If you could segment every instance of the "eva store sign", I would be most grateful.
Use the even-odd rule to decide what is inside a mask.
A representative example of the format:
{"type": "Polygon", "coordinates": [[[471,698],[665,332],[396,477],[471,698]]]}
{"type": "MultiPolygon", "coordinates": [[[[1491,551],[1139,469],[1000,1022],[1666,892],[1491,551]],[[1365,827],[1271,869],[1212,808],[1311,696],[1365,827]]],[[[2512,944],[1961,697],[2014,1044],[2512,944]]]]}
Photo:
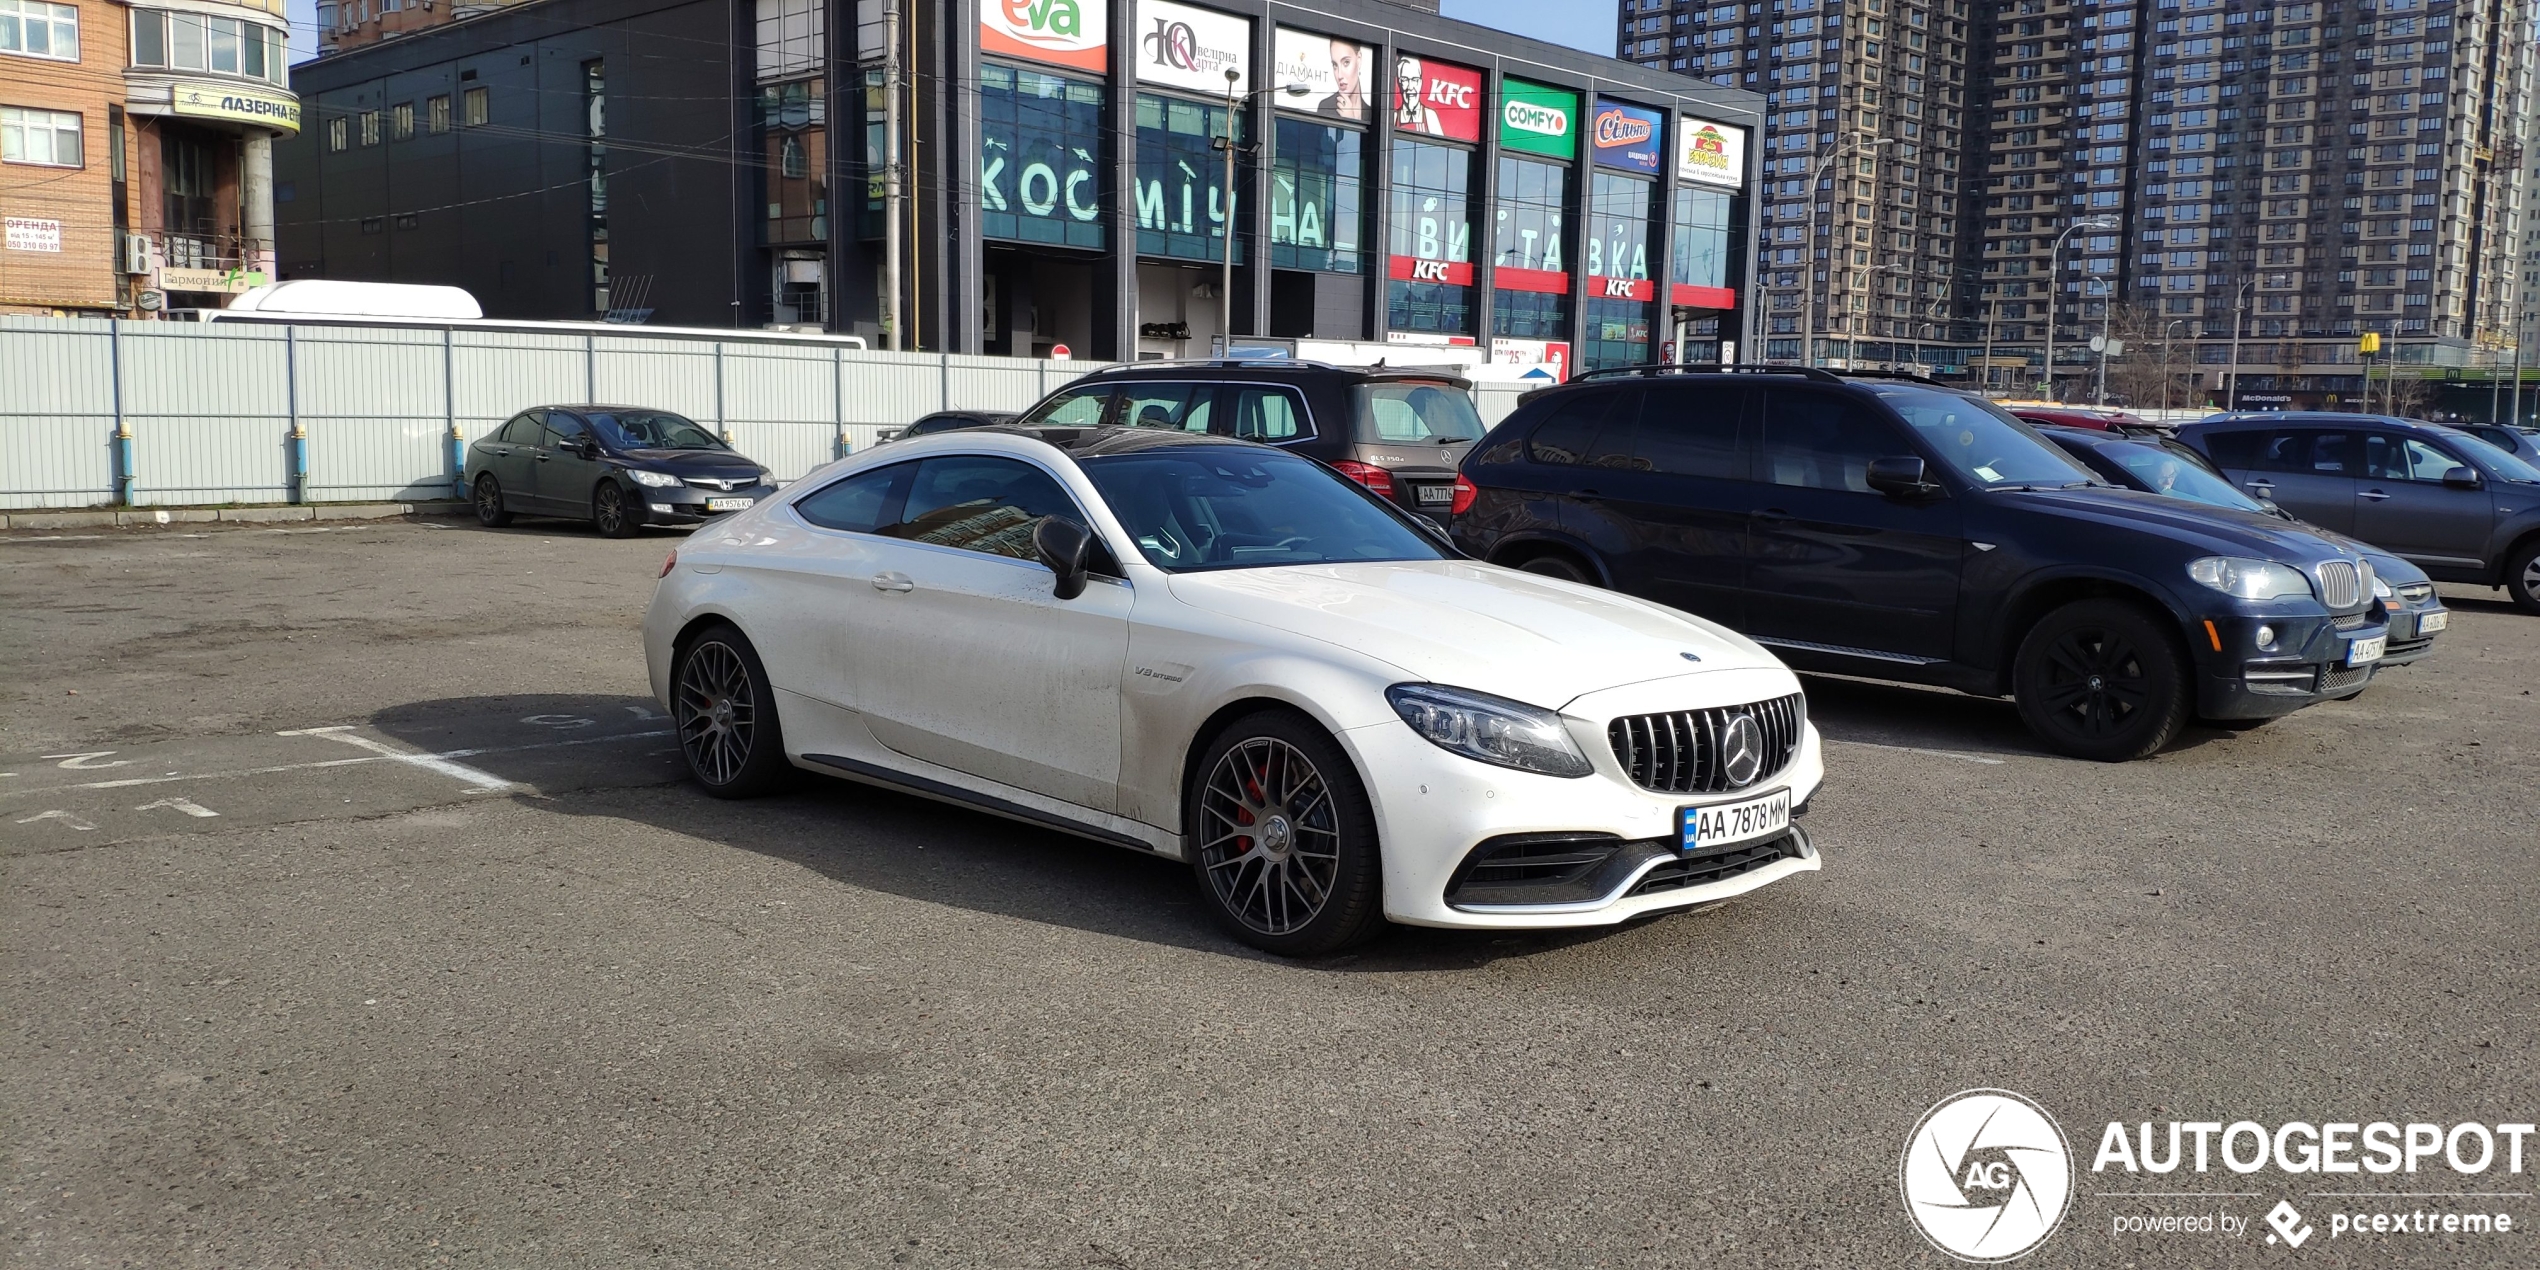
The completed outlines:
{"type": "Polygon", "coordinates": [[[981,0],[981,51],[990,56],[1018,57],[1101,74],[1108,69],[1108,0],[981,0]]]}

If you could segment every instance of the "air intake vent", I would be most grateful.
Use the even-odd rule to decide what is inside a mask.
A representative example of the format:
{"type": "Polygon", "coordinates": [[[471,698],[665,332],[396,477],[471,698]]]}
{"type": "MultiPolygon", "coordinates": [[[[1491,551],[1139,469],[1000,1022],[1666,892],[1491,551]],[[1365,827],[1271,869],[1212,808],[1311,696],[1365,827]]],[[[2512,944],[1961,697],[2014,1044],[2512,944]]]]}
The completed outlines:
{"type": "Polygon", "coordinates": [[[2323,603],[2332,610],[2347,608],[2358,604],[2362,597],[2362,586],[2359,570],[2354,563],[2343,560],[2332,560],[2322,564],[2319,569],[2323,603]]]}
{"type": "Polygon", "coordinates": [[[1616,718],[1609,725],[1609,744],[1632,780],[1643,788],[1666,793],[1716,793],[1759,783],[1778,773],[1793,757],[1804,729],[1805,703],[1801,693],[1743,706],[1616,718]],[[1745,781],[1734,781],[1722,747],[1739,718],[1751,719],[1760,740],[1760,761],[1745,781]]]}

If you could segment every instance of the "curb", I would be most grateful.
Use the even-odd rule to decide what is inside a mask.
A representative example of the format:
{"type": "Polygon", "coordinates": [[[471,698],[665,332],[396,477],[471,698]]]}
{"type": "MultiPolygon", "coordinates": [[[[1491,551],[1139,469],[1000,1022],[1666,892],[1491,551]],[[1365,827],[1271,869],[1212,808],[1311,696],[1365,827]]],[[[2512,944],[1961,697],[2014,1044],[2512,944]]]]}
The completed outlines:
{"type": "Polygon", "coordinates": [[[247,524],[388,519],[412,515],[437,516],[463,514],[470,505],[457,499],[411,503],[352,503],[262,507],[111,509],[67,511],[25,511],[0,514],[0,530],[113,528],[212,523],[247,524]]]}

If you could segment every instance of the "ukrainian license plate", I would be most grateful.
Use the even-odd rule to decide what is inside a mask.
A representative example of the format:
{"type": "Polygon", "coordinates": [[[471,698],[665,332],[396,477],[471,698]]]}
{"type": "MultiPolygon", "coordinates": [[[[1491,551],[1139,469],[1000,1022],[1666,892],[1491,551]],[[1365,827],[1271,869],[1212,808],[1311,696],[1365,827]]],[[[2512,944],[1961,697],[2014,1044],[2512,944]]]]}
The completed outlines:
{"type": "Polygon", "coordinates": [[[2435,611],[2421,614],[2416,622],[2419,635],[2428,635],[2445,630],[2448,625],[2449,611],[2435,611]]]}
{"type": "Polygon", "coordinates": [[[1453,487],[1448,485],[1424,484],[1415,486],[1416,500],[1421,505],[1442,505],[1452,503],[1453,487]]]}
{"type": "Polygon", "coordinates": [[[1693,852],[1777,834],[1788,829],[1791,816],[1791,793],[1784,788],[1757,798],[1730,804],[1679,808],[1681,850],[1693,852]]]}
{"type": "Polygon", "coordinates": [[[708,498],[706,505],[709,512],[726,512],[744,510],[754,505],[755,499],[750,497],[727,497],[723,498],[708,498]]]}
{"type": "Polygon", "coordinates": [[[2384,654],[2386,646],[2386,636],[2354,640],[2349,643],[2346,664],[2350,667],[2359,667],[2380,660],[2384,654]]]}

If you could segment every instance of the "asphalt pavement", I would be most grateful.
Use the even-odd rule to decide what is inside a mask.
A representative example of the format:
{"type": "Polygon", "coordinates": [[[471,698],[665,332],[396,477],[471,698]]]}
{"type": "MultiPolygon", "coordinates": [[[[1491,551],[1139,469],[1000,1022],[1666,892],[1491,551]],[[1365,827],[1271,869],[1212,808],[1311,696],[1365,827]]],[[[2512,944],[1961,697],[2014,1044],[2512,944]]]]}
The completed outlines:
{"type": "Polygon", "coordinates": [[[2072,1140],[2075,1193],[2063,1225],[2025,1265],[2532,1266],[2540,1138],[2515,1174],[2091,1173],[2107,1122],[2533,1121],[2540,1108],[2540,798],[2540,625],[2481,588],[2445,588],[2455,624],[2430,662],[2385,673],[2366,694],[2238,735],[2198,727],[2152,761],[2105,767],[2045,755],[2006,703],[1861,681],[1808,680],[1830,772],[1808,820],[1826,867],[1717,909],[1611,932],[1501,937],[1406,929],[1338,960],[1283,963],[1217,935],[1181,867],[926,802],[816,778],[786,796],[722,804],[690,789],[644,675],[636,624],[673,534],[607,542],[576,526],[527,521],[503,532],[423,519],[357,525],[0,533],[0,1255],[8,1266],[908,1266],[927,1267],[1953,1265],[1919,1236],[1899,1197],[1898,1157],[1924,1110],[1960,1089],[2001,1087],[2036,1099],[2072,1140]],[[2331,1239],[2324,1214],[2345,1204],[2509,1213],[2511,1234],[2331,1239]],[[2121,1217],[2219,1213],[2247,1224],[2239,1235],[2115,1233],[2121,1217]],[[2301,1248],[2272,1245],[2261,1215],[2284,1200],[2322,1228],[2301,1248]]]}

